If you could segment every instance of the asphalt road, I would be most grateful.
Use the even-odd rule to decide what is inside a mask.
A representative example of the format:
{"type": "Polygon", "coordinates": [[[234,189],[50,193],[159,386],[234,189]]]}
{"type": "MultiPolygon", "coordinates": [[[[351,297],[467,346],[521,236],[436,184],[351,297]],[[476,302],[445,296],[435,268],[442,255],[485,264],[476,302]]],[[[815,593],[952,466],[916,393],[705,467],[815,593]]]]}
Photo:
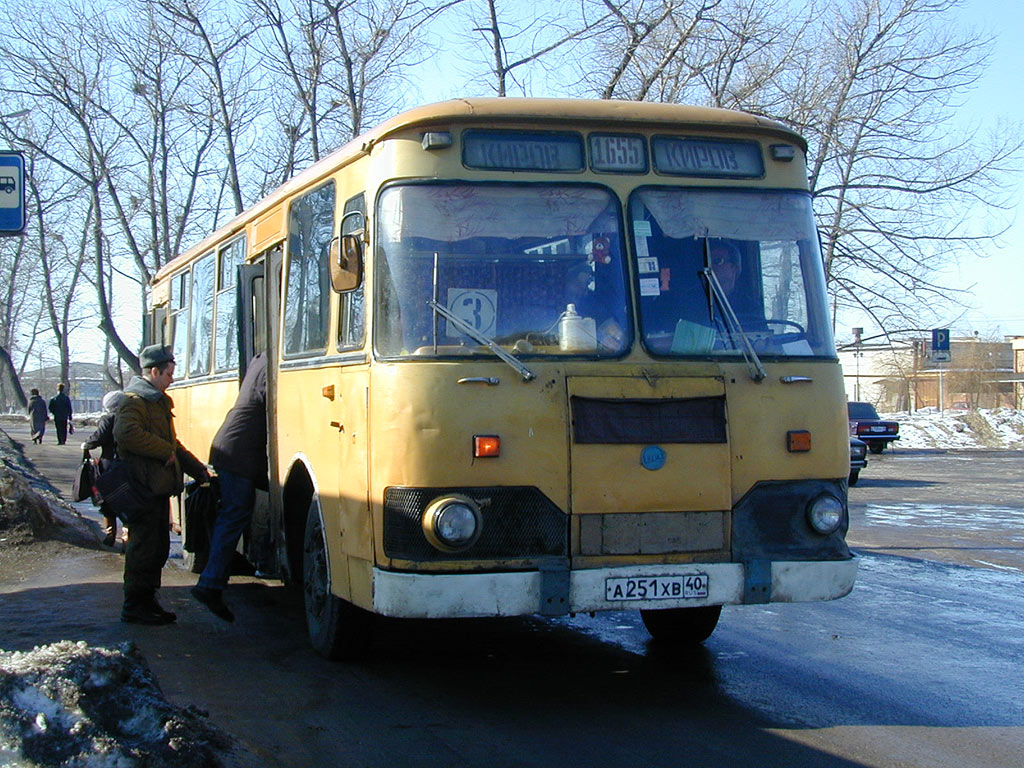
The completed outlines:
{"type": "MultiPolygon", "coordinates": [[[[1023,454],[900,452],[872,458],[851,496],[852,542],[861,560],[860,578],[852,595],[834,603],[727,607],[717,630],[703,648],[685,652],[650,642],[636,612],[552,620],[522,619],[433,622],[382,622],[372,652],[361,664],[329,664],[308,650],[296,595],[277,583],[244,578],[228,590],[238,621],[225,625],[190,600],[187,590],[196,578],[173,563],[167,567],[162,600],[180,614],[177,626],[150,628],[119,624],[120,556],[87,547],[63,552],[58,562],[41,557],[26,565],[16,583],[0,583],[0,647],[12,651],[67,638],[108,645],[132,638],[140,646],[170,699],[209,711],[211,720],[240,739],[261,766],[881,766],[1021,767],[1024,763],[1024,586],[1022,470],[1023,454]]],[[[78,449],[25,445],[57,487],[68,488],[78,449]]]]}

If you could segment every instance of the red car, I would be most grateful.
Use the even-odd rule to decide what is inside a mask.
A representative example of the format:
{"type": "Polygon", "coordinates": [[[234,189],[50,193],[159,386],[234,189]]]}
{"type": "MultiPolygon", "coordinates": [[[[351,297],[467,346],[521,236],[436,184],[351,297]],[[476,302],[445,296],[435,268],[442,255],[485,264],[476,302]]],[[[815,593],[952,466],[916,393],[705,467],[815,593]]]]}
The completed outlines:
{"type": "Polygon", "coordinates": [[[874,406],[866,402],[848,402],[848,413],[850,429],[850,435],[865,442],[873,454],[881,454],[890,443],[900,439],[898,422],[880,419],[874,406]]]}

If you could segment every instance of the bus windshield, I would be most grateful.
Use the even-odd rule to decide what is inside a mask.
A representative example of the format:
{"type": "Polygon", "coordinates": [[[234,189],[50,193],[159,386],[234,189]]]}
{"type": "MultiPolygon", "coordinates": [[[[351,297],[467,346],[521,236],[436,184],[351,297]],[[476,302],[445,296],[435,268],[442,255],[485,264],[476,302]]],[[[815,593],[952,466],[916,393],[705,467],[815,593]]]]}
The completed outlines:
{"type": "Polygon", "coordinates": [[[491,340],[518,357],[548,355],[620,356],[628,350],[632,337],[618,200],[606,189],[582,185],[550,184],[448,184],[395,185],[388,188],[379,197],[377,280],[378,314],[376,341],[378,353],[385,357],[493,354],[480,340],[491,340]],[[468,334],[431,307],[431,301],[470,326],[476,333],[468,334]]]}
{"type": "Polygon", "coordinates": [[[631,227],[637,259],[642,339],[650,353],[662,356],[739,355],[751,347],[761,357],[812,356],[836,356],[827,311],[822,263],[808,194],[788,191],[715,190],[647,187],[636,190],[630,198],[631,227]],[[722,290],[713,290],[712,281],[716,281],[722,290]]]}

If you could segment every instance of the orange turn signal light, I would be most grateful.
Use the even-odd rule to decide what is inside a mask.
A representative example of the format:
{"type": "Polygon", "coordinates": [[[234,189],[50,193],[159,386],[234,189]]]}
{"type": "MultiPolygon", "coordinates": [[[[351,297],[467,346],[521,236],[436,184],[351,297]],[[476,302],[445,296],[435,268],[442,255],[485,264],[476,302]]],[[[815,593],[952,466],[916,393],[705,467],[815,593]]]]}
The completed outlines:
{"type": "Polygon", "coordinates": [[[811,450],[811,433],[806,430],[794,430],[787,432],[787,450],[790,452],[807,452],[811,450]]]}
{"type": "Polygon", "coordinates": [[[492,457],[496,457],[500,455],[500,437],[496,435],[475,435],[473,438],[474,452],[474,458],[492,457]]]}

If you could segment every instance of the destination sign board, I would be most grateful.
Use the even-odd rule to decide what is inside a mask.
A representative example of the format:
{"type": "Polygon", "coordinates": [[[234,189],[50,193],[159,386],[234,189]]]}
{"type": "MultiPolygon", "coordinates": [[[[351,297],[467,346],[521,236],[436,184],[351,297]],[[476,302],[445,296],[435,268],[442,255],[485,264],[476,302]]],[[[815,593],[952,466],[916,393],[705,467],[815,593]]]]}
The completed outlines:
{"type": "Polygon", "coordinates": [[[702,177],[756,178],[764,176],[764,165],[760,145],[753,142],[713,140],[690,138],[660,136],[652,138],[652,145],[655,171],[663,174],[702,177]]]}
{"type": "Polygon", "coordinates": [[[582,137],[577,134],[548,132],[508,131],[491,131],[475,130],[466,132],[463,136],[463,163],[470,168],[501,170],[572,171],[581,171],[584,167],[582,137]]]}

